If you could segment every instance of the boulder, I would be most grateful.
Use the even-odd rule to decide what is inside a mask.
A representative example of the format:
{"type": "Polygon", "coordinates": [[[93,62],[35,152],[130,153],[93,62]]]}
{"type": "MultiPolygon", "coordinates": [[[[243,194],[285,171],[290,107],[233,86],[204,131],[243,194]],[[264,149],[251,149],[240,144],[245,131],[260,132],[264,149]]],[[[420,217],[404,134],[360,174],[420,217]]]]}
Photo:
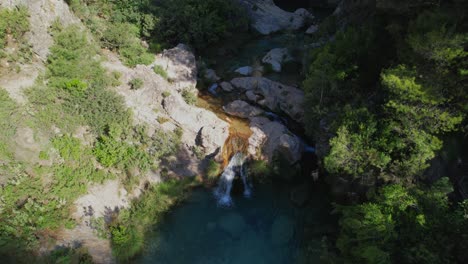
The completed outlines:
{"type": "Polygon", "coordinates": [[[218,81],[219,79],[220,81],[220,77],[218,77],[216,73],[213,69],[207,69],[204,74],[204,78],[209,81],[214,82],[218,81]]]}
{"type": "Polygon", "coordinates": [[[168,79],[170,79],[173,86],[174,86],[179,90],[187,89],[196,90],[197,77],[197,73],[196,60],[194,55],[187,46],[183,44],[179,44],[179,45],[171,49],[165,50],[160,54],[158,54],[155,61],[151,66],[159,65],[166,71],[168,75],[168,79]]]}
{"type": "Polygon", "coordinates": [[[165,98],[163,104],[164,109],[169,117],[175,121],[178,125],[184,129],[182,140],[192,146],[196,144],[195,139],[200,138],[200,144],[204,149],[206,153],[210,154],[215,152],[222,147],[229,134],[229,125],[217,117],[214,113],[207,110],[188,105],[181,96],[176,95],[172,95],[165,98]]]}
{"type": "Polygon", "coordinates": [[[275,121],[271,121],[267,118],[263,117],[250,117],[250,127],[252,134],[247,141],[249,142],[248,151],[249,155],[256,157],[258,156],[258,150],[262,154],[262,158],[271,161],[275,153],[278,152],[282,154],[291,164],[293,164],[300,160],[302,155],[303,143],[297,136],[292,134],[287,128],[287,127],[280,123],[275,121]]]}
{"type": "Polygon", "coordinates": [[[275,48],[270,51],[263,57],[262,62],[266,64],[270,64],[272,67],[273,71],[277,72],[281,72],[282,68],[282,63],[285,62],[293,60],[287,48],[275,48]]]}
{"type": "Polygon", "coordinates": [[[245,118],[257,116],[263,113],[263,112],[264,111],[257,107],[255,107],[242,100],[237,100],[230,103],[223,107],[223,110],[230,115],[236,116],[238,117],[245,118]]]}
{"type": "Polygon", "coordinates": [[[273,0],[236,0],[239,2],[245,7],[247,12],[251,19],[253,28],[254,28],[260,33],[265,35],[284,30],[299,30],[307,21],[313,17],[307,10],[302,8],[297,10],[294,12],[287,12],[276,6],[273,0]]]}
{"type": "Polygon", "coordinates": [[[234,87],[246,92],[249,101],[259,104],[266,107],[275,112],[280,111],[284,112],[293,119],[301,123],[303,122],[304,112],[303,108],[304,96],[304,92],[294,87],[284,85],[280,83],[272,81],[266,78],[260,77],[240,77],[232,80],[231,83],[234,87]]]}
{"type": "Polygon", "coordinates": [[[318,25],[311,25],[306,31],[305,33],[308,34],[313,34],[317,32],[319,28],[318,25]]]}
{"type": "Polygon", "coordinates": [[[286,216],[278,216],[274,221],[272,226],[271,235],[271,240],[274,245],[279,245],[277,246],[285,245],[293,238],[294,234],[294,227],[295,223],[294,222],[290,217],[286,216]]]}
{"type": "Polygon", "coordinates": [[[236,70],[235,71],[235,72],[240,74],[241,75],[248,76],[252,75],[253,72],[253,68],[250,66],[243,66],[245,67],[241,67],[236,70]]]}
{"type": "Polygon", "coordinates": [[[220,85],[221,89],[226,92],[231,92],[235,89],[234,88],[229,82],[222,82],[220,85]]]}

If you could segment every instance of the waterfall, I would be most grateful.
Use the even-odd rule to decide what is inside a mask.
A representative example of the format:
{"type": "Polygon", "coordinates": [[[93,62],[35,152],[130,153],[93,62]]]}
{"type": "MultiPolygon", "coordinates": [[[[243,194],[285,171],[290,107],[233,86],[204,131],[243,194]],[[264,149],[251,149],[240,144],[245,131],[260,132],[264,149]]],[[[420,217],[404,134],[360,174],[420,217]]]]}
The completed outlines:
{"type": "Polygon", "coordinates": [[[223,172],[221,176],[217,187],[214,192],[215,195],[218,200],[218,204],[222,206],[231,206],[232,204],[231,194],[232,184],[236,174],[236,170],[239,170],[244,186],[244,196],[249,197],[251,196],[251,189],[249,184],[247,180],[247,174],[246,169],[244,166],[245,156],[241,152],[237,152],[231,159],[229,163],[223,172]]]}

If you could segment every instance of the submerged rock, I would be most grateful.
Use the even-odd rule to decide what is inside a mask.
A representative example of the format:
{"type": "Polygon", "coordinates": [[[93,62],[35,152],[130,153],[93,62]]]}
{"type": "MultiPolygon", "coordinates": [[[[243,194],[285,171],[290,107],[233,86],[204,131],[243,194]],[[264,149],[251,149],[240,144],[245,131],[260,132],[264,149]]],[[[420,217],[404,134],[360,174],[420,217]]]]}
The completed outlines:
{"type": "Polygon", "coordinates": [[[270,51],[263,57],[262,62],[266,64],[270,64],[274,72],[281,72],[283,62],[291,61],[293,59],[292,58],[287,48],[275,48],[270,51]]]}
{"type": "Polygon", "coordinates": [[[223,107],[223,110],[230,115],[237,116],[243,118],[245,118],[257,116],[263,113],[263,112],[264,111],[257,107],[255,107],[242,100],[236,100],[223,107]]]}
{"type": "Polygon", "coordinates": [[[284,112],[293,119],[300,123],[303,122],[304,112],[303,108],[304,96],[304,92],[294,87],[289,86],[261,77],[240,77],[232,80],[231,84],[237,88],[246,92],[248,99],[253,102],[266,107],[275,112],[280,111],[284,112]]]}
{"type": "Polygon", "coordinates": [[[271,235],[271,240],[273,244],[278,245],[284,245],[286,244],[293,238],[294,234],[294,222],[290,217],[286,216],[280,216],[275,219],[275,220],[272,226],[271,235]]]}

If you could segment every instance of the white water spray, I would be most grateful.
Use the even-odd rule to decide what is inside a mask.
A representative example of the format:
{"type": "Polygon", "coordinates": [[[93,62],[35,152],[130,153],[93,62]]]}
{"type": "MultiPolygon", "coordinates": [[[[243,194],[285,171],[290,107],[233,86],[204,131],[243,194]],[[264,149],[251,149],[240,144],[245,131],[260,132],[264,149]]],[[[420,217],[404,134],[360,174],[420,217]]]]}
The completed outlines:
{"type": "Polygon", "coordinates": [[[236,169],[238,169],[244,185],[244,196],[249,197],[251,196],[251,189],[249,184],[247,180],[247,173],[243,165],[244,165],[245,157],[242,153],[238,152],[231,159],[228,165],[225,169],[221,176],[217,187],[214,193],[218,200],[218,204],[222,206],[232,206],[232,199],[230,194],[232,187],[232,183],[235,177],[236,173],[236,169]]]}

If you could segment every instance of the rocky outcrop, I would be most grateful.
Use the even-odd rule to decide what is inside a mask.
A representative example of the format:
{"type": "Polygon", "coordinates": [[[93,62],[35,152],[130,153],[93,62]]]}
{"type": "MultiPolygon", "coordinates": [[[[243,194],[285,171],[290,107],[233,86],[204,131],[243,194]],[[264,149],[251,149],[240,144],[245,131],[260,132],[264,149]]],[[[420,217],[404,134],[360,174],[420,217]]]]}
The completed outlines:
{"type": "Polygon", "coordinates": [[[229,125],[225,122],[221,120],[213,113],[203,109],[191,106],[185,103],[182,97],[176,95],[172,95],[164,99],[163,103],[164,109],[169,117],[179,126],[184,129],[183,141],[190,146],[196,145],[196,138],[200,136],[200,141],[199,145],[204,148],[206,154],[214,154],[218,149],[222,148],[229,134],[229,125]]]}
{"type": "Polygon", "coordinates": [[[230,103],[223,107],[223,110],[227,113],[231,115],[243,118],[247,118],[257,116],[263,113],[264,111],[259,108],[253,106],[244,101],[240,100],[237,100],[230,103]]]}
{"type": "Polygon", "coordinates": [[[172,131],[178,127],[183,129],[181,154],[171,163],[175,173],[184,176],[193,176],[201,173],[200,161],[193,153],[193,148],[201,148],[207,156],[221,150],[229,133],[229,125],[220,119],[212,112],[186,103],[181,94],[184,89],[195,89],[196,83],[196,65],[195,56],[184,45],[180,44],[175,48],[168,50],[157,56],[155,63],[149,66],[138,65],[133,69],[124,66],[113,53],[108,53],[108,60],[104,65],[110,70],[122,73],[122,84],[116,88],[117,92],[123,96],[127,105],[133,111],[135,122],[147,124],[152,130],[161,129],[172,131]],[[170,82],[152,71],[153,65],[161,65],[166,69],[169,76],[170,82]],[[137,90],[130,89],[128,82],[136,77],[143,81],[143,86],[137,90]],[[183,166],[183,170],[176,169],[183,166]]]}
{"type": "Polygon", "coordinates": [[[319,28],[318,25],[311,25],[306,31],[305,33],[308,34],[313,34],[317,32],[319,28]]]}
{"type": "Polygon", "coordinates": [[[235,70],[235,73],[237,73],[241,75],[247,76],[252,75],[253,69],[251,66],[243,66],[245,67],[241,67],[235,70]]]}
{"type": "Polygon", "coordinates": [[[276,6],[273,0],[237,0],[245,7],[252,20],[252,26],[260,33],[266,35],[283,30],[296,30],[302,28],[307,21],[313,17],[308,11],[302,8],[297,10],[293,13],[285,11],[276,6]]]}
{"type": "Polygon", "coordinates": [[[196,80],[197,74],[196,60],[194,55],[187,46],[183,44],[180,44],[174,48],[165,50],[160,54],[157,55],[154,63],[152,66],[156,65],[160,66],[167,72],[168,78],[173,86],[174,87],[179,90],[187,89],[196,90],[197,78],[196,80]]]}
{"type": "Polygon", "coordinates": [[[287,48],[275,48],[270,51],[263,57],[262,62],[266,64],[270,64],[272,68],[273,71],[277,72],[281,72],[283,62],[287,62],[292,60],[293,59],[290,54],[287,48]]]}
{"type": "Polygon", "coordinates": [[[263,159],[266,159],[271,161],[275,153],[278,152],[284,156],[292,164],[300,160],[304,146],[300,139],[294,135],[282,124],[278,122],[269,120],[268,118],[262,117],[252,117],[250,120],[250,127],[252,134],[248,140],[249,144],[248,153],[254,157],[258,157],[259,149],[263,159]]]}
{"type": "Polygon", "coordinates": [[[242,77],[240,78],[236,78],[231,81],[231,84],[235,87],[245,92],[249,100],[255,103],[266,107],[275,112],[281,111],[285,113],[293,119],[299,122],[303,122],[304,112],[303,108],[304,96],[303,91],[293,87],[284,85],[280,83],[272,81],[266,78],[260,77],[242,77]]]}

